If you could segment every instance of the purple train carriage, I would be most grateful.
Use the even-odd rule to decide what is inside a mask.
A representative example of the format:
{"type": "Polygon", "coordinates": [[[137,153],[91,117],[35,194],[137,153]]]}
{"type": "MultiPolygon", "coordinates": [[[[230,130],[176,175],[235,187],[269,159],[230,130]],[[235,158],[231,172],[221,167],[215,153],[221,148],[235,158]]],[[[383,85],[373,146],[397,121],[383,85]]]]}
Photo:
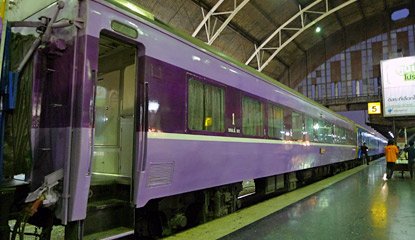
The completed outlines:
{"type": "Polygon", "coordinates": [[[152,235],[160,236],[234,212],[240,207],[241,197],[245,192],[245,183],[255,183],[255,195],[269,195],[294,189],[299,184],[324,177],[360,164],[357,159],[358,142],[364,136],[373,156],[381,155],[385,143],[382,137],[374,134],[272,79],[227,57],[208,46],[165,25],[137,6],[125,0],[66,0],[54,3],[31,16],[27,21],[36,21],[44,15],[47,20],[33,28],[15,24],[14,36],[23,39],[29,35],[36,36],[24,49],[35,46],[25,69],[25,82],[30,81],[31,145],[31,173],[26,175],[31,191],[42,189],[29,195],[30,201],[48,201],[37,212],[42,215],[39,225],[50,215],[50,223],[66,225],[66,239],[80,239],[84,235],[116,227],[132,228],[137,236],[152,235]],[[54,191],[59,197],[51,200],[54,191]]]}

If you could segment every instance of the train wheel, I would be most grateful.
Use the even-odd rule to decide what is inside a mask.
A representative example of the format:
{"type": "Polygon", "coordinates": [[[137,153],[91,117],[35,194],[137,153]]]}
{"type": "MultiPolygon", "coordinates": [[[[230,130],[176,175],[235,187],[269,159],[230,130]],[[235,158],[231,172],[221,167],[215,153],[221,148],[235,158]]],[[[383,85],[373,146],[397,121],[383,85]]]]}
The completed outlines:
{"type": "Polygon", "coordinates": [[[187,207],[185,214],[187,218],[188,221],[186,222],[188,223],[186,227],[192,227],[197,226],[200,222],[201,205],[200,207],[197,203],[193,203],[187,207]]]}
{"type": "Polygon", "coordinates": [[[149,206],[135,210],[135,239],[152,239],[155,237],[161,237],[162,233],[162,222],[160,218],[161,216],[160,212],[154,209],[154,205],[158,203],[149,203],[149,206]]]}

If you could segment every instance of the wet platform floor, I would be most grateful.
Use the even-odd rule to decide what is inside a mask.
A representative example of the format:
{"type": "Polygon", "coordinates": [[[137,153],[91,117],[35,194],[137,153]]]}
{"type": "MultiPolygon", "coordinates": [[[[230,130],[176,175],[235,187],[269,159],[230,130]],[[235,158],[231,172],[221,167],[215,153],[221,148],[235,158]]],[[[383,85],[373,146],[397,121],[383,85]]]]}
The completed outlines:
{"type": "Polygon", "coordinates": [[[404,173],[403,178],[400,172],[395,172],[392,179],[384,180],[385,168],[385,162],[383,158],[373,162],[368,166],[364,165],[311,185],[283,195],[255,206],[230,215],[221,219],[216,220],[172,237],[169,239],[219,239],[223,240],[246,239],[319,239],[323,240],[328,239],[342,240],[361,239],[398,240],[415,239],[415,180],[410,180],[408,171],[404,173]],[[295,200],[296,196],[300,200],[295,200]]]}

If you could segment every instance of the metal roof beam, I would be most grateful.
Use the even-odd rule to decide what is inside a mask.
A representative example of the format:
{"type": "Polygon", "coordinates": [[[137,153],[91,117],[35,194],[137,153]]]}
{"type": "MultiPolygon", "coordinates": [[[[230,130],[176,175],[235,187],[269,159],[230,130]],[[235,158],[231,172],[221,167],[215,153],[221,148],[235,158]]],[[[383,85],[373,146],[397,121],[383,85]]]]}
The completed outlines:
{"type": "Polygon", "coordinates": [[[233,18],[249,1],[250,0],[243,0],[238,6],[237,1],[238,0],[234,0],[234,8],[232,11],[222,12],[216,12],[216,11],[220,5],[225,1],[223,0],[219,0],[211,10],[205,15],[204,8],[202,8],[203,19],[202,21],[193,33],[192,36],[194,37],[199,33],[203,26],[205,28],[207,39],[207,44],[211,45],[230,22],[233,18]],[[219,28],[216,29],[217,18],[215,18],[214,22],[215,23],[211,24],[211,18],[219,15],[229,15],[219,28]]]}
{"type": "MultiPolygon", "coordinates": [[[[277,25],[274,21],[274,20],[270,18],[268,14],[264,12],[262,8],[261,8],[254,2],[252,2],[251,5],[252,5],[267,19],[271,24],[276,25],[277,25]]],[[[305,49],[301,46],[300,45],[299,43],[294,40],[293,42],[297,48],[303,52],[304,53],[305,53],[305,49]]],[[[285,32],[285,35],[288,37],[290,37],[290,35],[285,32]]]]}
{"type": "Polygon", "coordinates": [[[199,33],[203,26],[205,26],[206,23],[217,9],[223,2],[225,0],[219,0],[211,9],[205,16],[204,12],[204,8],[202,7],[201,6],[203,17],[203,18],[202,22],[201,22],[193,33],[192,36],[194,37],[199,33]]]}
{"type": "Polygon", "coordinates": [[[324,1],[320,0],[315,1],[306,7],[302,9],[300,6],[300,11],[287,21],[283,24],[266,39],[259,47],[255,46],[255,50],[251,57],[247,60],[245,64],[248,65],[256,57],[257,59],[258,71],[262,71],[278,53],[298,36],[303,32],[318,22],[326,17],[347,6],[357,1],[358,0],[349,0],[338,6],[331,9],[328,4],[328,0],[324,1]],[[317,18],[311,22],[306,25],[304,19],[305,14],[311,14],[309,13],[321,15],[317,18]],[[262,51],[265,49],[270,49],[274,50],[270,57],[263,63],[261,58],[263,57],[262,51]],[[288,39],[282,42],[281,34],[285,31],[297,31],[288,39]],[[325,12],[317,11],[313,11],[312,8],[323,2],[324,5],[325,12]],[[301,19],[301,26],[295,29],[287,26],[297,20],[301,19]],[[266,45],[275,38],[278,40],[278,46],[274,46],[268,47],[266,45]]]}
{"type": "MultiPolygon", "coordinates": [[[[239,26],[231,22],[228,25],[231,29],[238,33],[249,41],[257,45],[259,44],[258,40],[253,36],[249,34],[249,33],[245,31],[239,26]]],[[[192,0],[194,3],[204,9],[212,9],[212,7],[202,0],[192,0]]],[[[278,62],[279,62],[286,67],[288,67],[288,64],[280,58],[276,58],[278,62]]],[[[224,23],[225,19],[224,17],[219,15],[220,16],[215,16],[224,23]]],[[[297,46],[301,49],[302,49],[301,46],[297,46]]],[[[254,2],[250,2],[253,4],[254,4],[254,2]]]]}
{"type": "MultiPolygon", "coordinates": [[[[228,24],[229,29],[230,28],[241,35],[242,36],[252,42],[257,43],[257,40],[251,35],[247,32],[245,31],[239,26],[238,25],[231,22],[231,23],[228,24]]],[[[206,9],[210,9],[211,7],[206,3],[202,0],[192,0],[194,3],[202,8],[206,9]]],[[[223,22],[225,21],[225,18],[221,16],[217,16],[217,18],[223,22]]]]}

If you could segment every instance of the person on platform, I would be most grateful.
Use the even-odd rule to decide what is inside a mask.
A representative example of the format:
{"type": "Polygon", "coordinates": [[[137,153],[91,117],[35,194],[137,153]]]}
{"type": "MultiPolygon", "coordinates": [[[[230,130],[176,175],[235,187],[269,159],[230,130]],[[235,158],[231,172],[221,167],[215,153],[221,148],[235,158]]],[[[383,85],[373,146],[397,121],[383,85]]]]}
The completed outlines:
{"type": "Polygon", "coordinates": [[[384,148],[385,156],[387,163],[387,179],[389,179],[392,177],[394,168],[397,158],[399,155],[399,151],[398,147],[394,144],[394,139],[393,141],[392,139],[388,141],[388,145],[384,148]]]}
{"type": "Polygon", "coordinates": [[[363,160],[363,163],[367,162],[366,163],[368,166],[369,164],[368,150],[368,146],[367,148],[365,141],[361,147],[361,152],[363,160]]]}
{"type": "Polygon", "coordinates": [[[415,158],[415,153],[414,140],[410,140],[409,142],[409,146],[404,149],[404,151],[408,153],[407,160],[408,158],[408,170],[410,174],[411,179],[413,179],[413,166],[415,158]]]}

